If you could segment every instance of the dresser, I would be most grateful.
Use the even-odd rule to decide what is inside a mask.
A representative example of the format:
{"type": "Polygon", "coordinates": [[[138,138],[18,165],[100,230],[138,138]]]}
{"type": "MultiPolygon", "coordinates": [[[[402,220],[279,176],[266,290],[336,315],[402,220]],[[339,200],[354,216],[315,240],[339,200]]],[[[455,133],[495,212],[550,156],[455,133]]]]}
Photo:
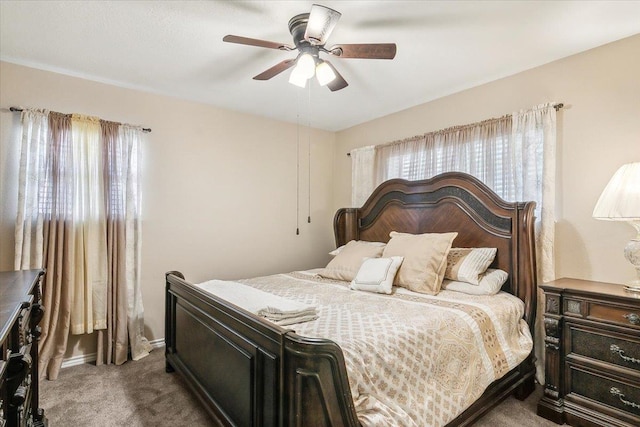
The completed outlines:
{"type": "Polygon", "coordinates": [[[640,295],[626,292],[622,285],[574,279],[562,278],[541,286],[545,296],[544,326],[545,330],[545,379],[544,394],[537,406],[537,414],[560,424],[565,423],[574,426],[640,426],[640,295]]]}
{"type": "Polygon", "coordinates": [[[25,270],[10,272],[0,272],[0,347],[2,352],[0,359],[0,427],[43,426],[48,425],[43,410],[39,406],[38,371],[38,343],[40,335],[39,323],[44,312],[41,302],[40,280],[45,274],[44,270],[25,270]]]}

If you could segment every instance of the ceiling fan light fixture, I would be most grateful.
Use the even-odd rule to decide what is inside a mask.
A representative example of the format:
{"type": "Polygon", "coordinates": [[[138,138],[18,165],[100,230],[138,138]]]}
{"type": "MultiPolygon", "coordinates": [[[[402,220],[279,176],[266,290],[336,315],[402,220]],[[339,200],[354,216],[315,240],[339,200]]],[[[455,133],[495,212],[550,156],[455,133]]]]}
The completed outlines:
{"type": "Polygon", "coordinates": [[[313,4],[311,10],[305,32],[304,38],[312,44],[315,45],[323,45],[335,27],[341,16],[341,13],[327,7],[321,5],[313,4]]]}
{"type": "Polygon", "coordinates": [[[309,79],[313,77],[315,73],[315,68],[316,66],[315,61],[312,55],[308,53],[304,53],[298,58],[296,68],[297,72],[309,79]]]}
{"type": "Polygon", "coordinates": [[[301,73],[297,66],[292,70],[292,71],[289,78],[289,83],[290,83],[299,87],[304,88],[308,79],[303,73],[301,73]]]}
{"type": "Polygon", "coordinates": [[[320,61],[316,68],[316,77],[320,86],[324,86],[333,81],[336,77],[336,75],[332,68],[324,61],[320,61]]]}

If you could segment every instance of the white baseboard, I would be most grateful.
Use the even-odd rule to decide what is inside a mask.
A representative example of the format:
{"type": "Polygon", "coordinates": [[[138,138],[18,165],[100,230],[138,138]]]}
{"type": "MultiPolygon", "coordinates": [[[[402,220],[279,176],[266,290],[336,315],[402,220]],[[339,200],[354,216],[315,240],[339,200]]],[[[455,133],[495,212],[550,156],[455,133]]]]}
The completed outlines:
{"type": "MultiPolygon", "coordinates": [[[[88,354],[84,354],[75,356],[67,359],[64,359],[61,365],[61,368],[65,368],[79,365],[87,363],[92,363],[96,361],[97,357],[97,353],[92,353],[88,354]]],[[[164,338],[153,340],[149,342],[154,349],[162,347],[165,345],[164,338]]]]}

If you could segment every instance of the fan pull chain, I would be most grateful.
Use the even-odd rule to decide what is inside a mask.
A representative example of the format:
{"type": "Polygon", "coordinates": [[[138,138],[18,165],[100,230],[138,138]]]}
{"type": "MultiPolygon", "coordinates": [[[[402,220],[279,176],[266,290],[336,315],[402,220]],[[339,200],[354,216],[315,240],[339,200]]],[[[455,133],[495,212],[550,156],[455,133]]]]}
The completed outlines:
{"type": "Polygon", "coordinates": [[[308,96],[308,112],[307,110],[308,118],[307,124],[309,129],[307,130],[308,136],[307,140],[308,150],[308,223],[311,223],[311,218],[310,214],[311,208],[311,146],[310,142],[311,138],[311,129],[310,125],[311,117],[311,83],[309,83],[308,96]]]}
{"type": "Polygon", "coordinates": [[[296,135],[296,235],[300,235],[299,226],[300,199],[300,137],[300,100],[299,91],[296,91],[297,105],[296,135]]]}

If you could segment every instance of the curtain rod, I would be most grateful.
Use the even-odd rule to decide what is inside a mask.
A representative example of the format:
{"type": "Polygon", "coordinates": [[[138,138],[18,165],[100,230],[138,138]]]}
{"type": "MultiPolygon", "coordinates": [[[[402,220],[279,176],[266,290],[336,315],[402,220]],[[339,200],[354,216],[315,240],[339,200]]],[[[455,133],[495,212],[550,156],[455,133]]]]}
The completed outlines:
{"type": "MultiPolygon", "coordinates": [[[[11,107],[8,109],[12,112],[22,112],[24,109],[20,107],[11,107]]],[[[150,128],[142,128],[142,131],[146,133],[149,133],[153,130],[150,128]]]]}
{"type": "MultiPolygon", "coordinates": [[[[563,108],[564,106],[564,104],[562,103],[558,103],[554,105],[553,106],[556,111],[557,111],[563,108]]],[[[351,155],[350,151],[345,154],[350,157],[351,155]]]]}

